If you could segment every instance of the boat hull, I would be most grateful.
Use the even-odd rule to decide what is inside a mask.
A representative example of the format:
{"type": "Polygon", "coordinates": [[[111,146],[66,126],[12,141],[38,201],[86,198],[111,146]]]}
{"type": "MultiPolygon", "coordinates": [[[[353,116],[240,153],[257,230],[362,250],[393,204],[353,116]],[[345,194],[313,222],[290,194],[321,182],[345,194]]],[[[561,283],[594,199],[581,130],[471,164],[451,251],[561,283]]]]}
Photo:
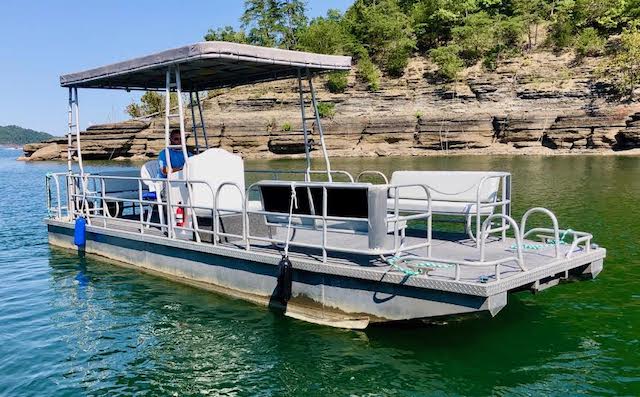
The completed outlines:
{"type": "MultiPolygon", "coordinates": [[[[262,305],[285,310],[288,315],[302,320],[346,328],[363,328],[371,322],[396,321],[445,316],[485,311],[495,314],[507,304],[507,294],[503,292],[493,296],[479,296],[408,286],[377,280],[367,280],[337,275],[316,273],[293,268],[292,296],[285,308],[276,297],[280,257],[273,255],[250,253],[243,258],[239,255],[230,256],[213,253],[195,243],[111,230],[99,230],[88,226],[84,253],[97,255],[116,261],[121,264],[177,281],[262,305]]],[[[48,224],[49,243],[56,246],[76,250],[73,240],[73,225],[51,220],[48,224]]]]}

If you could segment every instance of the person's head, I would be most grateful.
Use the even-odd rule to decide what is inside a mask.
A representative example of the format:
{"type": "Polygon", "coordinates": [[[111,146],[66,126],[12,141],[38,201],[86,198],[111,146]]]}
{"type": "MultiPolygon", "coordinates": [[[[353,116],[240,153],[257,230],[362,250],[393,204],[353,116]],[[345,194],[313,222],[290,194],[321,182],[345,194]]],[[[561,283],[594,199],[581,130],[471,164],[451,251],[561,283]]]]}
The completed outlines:
{"type": "Polygon", "coordinates": [[[181,140],[181,135],[180,131],[173,130],[175,131],[171,131],[170,136],[170,144],[173,145],[180,145],[182,141],[181,140]]]}

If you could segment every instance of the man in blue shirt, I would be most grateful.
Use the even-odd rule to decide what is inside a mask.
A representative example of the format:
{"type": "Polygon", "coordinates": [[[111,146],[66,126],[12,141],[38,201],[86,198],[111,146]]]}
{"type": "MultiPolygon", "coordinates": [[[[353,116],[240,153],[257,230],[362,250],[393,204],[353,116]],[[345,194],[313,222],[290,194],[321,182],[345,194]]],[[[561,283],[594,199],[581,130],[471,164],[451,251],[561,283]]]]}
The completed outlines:
{"type": "MultiPolygon", "coordinates": [[[[177,172],[183,169],[185,161],[184,155],[181,148],[173,147],[168,149],[170,157],[170,164],[172,172],[177,172]]],[[[167,176],[169,164],[167,164],[166,155],[167,150],[163,149],[160,153],[158,158],[159,166],[159,173],[158,178],[166,178],[167,176]]],[[[170,145],[181,145],[181,135],[180,131],[175,131],[175,130],[170,133],[170,145]]],[[[188,156],[192,156],[189,152],[188,156]]]]}

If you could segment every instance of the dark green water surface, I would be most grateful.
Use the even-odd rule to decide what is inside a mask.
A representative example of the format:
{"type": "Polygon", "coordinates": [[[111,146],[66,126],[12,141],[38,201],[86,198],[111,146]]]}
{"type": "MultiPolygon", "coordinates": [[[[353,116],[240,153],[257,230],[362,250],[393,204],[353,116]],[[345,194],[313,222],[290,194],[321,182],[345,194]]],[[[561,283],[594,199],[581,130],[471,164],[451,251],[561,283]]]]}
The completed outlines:
{"type": "MultiPolygon", "coordinates": [[[[564,284],[536,295],[524,292],[509,296],[509,305],[494,318],[479,318],[426,326],[376,327],[360,333],[312,325],[287,318],[257,306],[190,288],[91,258],[79,259],[76,253],[49,247],[42,219],[45,215],[44,174],[66,167],[58,163],[27,164],[15,161],[16,151],[0,150],[0,396],[146,395],[478,395],[640,395],[640,158],[606,157],[483,157],[354,159],[333,161],[334,167],[356,173],[366,168],[389,172],[396,169],[493,169],[513,172],[514,215],[519,216],[530,206],[545,206],[555,211],[562,226],[594,232],[595,241],[609,250],[604,270],[596,280],[564,284]]],[[[296,167],[300,162],[274,161],[258,164],[252,161],[247,167],[296,167]]]]}

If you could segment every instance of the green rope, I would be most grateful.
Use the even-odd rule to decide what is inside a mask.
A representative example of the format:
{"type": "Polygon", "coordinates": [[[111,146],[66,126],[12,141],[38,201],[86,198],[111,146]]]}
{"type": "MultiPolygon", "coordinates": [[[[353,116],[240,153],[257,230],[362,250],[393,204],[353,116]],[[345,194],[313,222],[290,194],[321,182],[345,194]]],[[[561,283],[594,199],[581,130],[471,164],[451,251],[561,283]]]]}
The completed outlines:
{"type": "MultiPolygon", "coordinates": [[[[554,238],[547,243],[541,244],[522,244],[522,248],[526,250],[539,250],[555,246],[556,242],[554,238]]],[[[573,232],[573,229],[566,229],[560,237],[558,244],[563,245],[569,244],[564,241],[568,233],[573,232]]],[[[517,244],[513,244],[510,249],[517,249],[517,244]]]]}
{"type": "Polygon", "coordinates": [[[419,262],[414,265],[417,269],[415,270],[409,268],[405,268],[397,264],[397,261],[405,262],[415,260],[415,259],[395,257],[395,256],[385,260],[393,269],[400,271],[407,276],[414,276],[419,275],[427,273],[421,269],[423,268],[430,269],[438,268],[443,269],[450,268],[456,265],[445,263],[419,262]]]}

